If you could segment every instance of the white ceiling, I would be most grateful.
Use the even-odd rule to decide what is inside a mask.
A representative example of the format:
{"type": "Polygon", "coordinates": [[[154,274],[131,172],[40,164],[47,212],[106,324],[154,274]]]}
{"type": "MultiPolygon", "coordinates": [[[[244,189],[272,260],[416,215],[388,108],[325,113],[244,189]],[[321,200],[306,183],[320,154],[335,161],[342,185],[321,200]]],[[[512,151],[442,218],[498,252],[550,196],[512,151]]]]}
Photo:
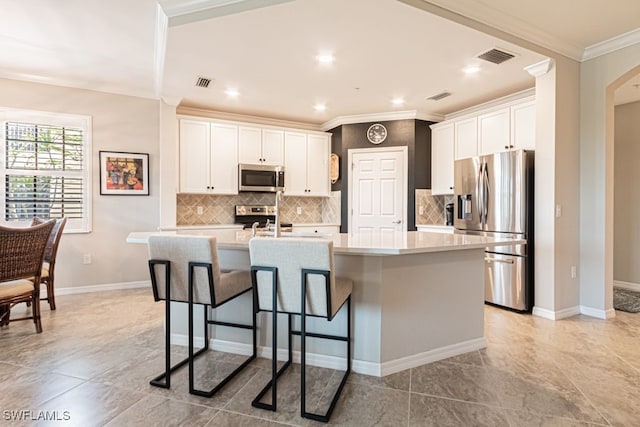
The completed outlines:
{"type": "MultiPolygon", "coordinates": [[[[545,57],[410,6],[423,0],[160,0],[161,8],[155,0],[28,0],[4,0],[0,2],[0,73],[2,77],[146,97],[180,99],[184,105],[242,114],[286,119],[318,124],[339,116],[415,109],[421,117],[447,114],[465,107],[533,86],[533,79],[522,69],[545,57]],[[475,59],[478,54],[495,47],[515,53],[517,57],[499,66],[475,59]],[[337,58],[332,66],[321,66],[313,59],[319,52],[332,52],[337,58]],[[196,75],[215,79],[208,90],[194,87],[196,75]],[[436,103],[424,99],[447,89],[454,95],[436,103]],[[230,86],[240,90],[240,97],[232,100],[222,93],[230,86]],[[463,67],[479,63],[481,72],[465,76],[463,67]],[[327,112],[317,113],[312,107],[315,102],[326,102],[327,112]],[[406,105],[395,107],[389,103],[393,97],[405,97],[406,105]]],[[[446,8],[579,60],[597,52],[598,43],[616,37],[637,42],[640,0],[616,0],[603,9],[601,0],[581,0],[579,7],[552,0],[526,2],[507,0],[429,0],[428,4],[446,8]]],[[[629,93],[640,92],[629,84],[629,93]]]]}

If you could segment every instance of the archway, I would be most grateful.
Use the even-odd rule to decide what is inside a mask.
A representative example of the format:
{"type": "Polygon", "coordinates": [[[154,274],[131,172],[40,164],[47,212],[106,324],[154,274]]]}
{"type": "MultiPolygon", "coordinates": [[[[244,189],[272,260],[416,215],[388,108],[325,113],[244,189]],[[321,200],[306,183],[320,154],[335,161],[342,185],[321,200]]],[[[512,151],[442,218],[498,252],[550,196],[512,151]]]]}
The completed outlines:
{"type": "MultiPolygon", "coordinates": [[[[611,267],[611,280],[607,280],[605,284],[605,297],[607,301],[606,305],[611,307],[613,299],[613,287],[615,279],[614,259],[614,255],[616,251],[614,238],[615,234],[615,208],[616,204],[615,156],[614,152],[615,144],[615,131],[616,127],[615,100],[616,92],[626,83],[640,74],[640,66],[636,66],[619,77],[607,86],[606,91],[606,147],[605,151],[606,155],[605,163],[606,169],[606,198],[610,220],[605,222],[605,231],[606,235],[605,240],[610,243],[606,246],[612,249],[605,252],[605,263],[611,267]]],[[[623,185],[621,181],[617,185],[623,185]]]]}

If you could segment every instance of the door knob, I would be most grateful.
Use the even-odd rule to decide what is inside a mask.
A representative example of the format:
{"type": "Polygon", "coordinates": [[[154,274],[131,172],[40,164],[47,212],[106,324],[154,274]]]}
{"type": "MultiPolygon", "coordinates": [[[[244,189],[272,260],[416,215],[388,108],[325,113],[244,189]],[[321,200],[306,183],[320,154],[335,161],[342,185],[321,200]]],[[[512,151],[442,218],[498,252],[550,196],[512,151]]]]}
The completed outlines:
{"type": "Polygon", "coordinates": [[[396,220],[391,222],[394,224],[399,224],[403,221],[399,220],[396,220]]]}

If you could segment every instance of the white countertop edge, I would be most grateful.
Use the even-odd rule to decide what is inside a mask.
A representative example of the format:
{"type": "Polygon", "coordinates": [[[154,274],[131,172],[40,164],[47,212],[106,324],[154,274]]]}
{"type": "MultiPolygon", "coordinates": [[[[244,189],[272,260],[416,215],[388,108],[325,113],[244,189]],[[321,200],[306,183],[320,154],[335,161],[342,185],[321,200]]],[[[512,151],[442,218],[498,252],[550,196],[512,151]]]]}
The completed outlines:
{"type": "Polygon", "coordinates": [[[318,227],[327,226],[336,227],[340,227],[340,224],[332,223],[292,223],[293,228],[294,227],[318,227]]]}
{"type": "Polygon", "coordinates": [[[449,226],[442,224],[416,224],[416,228],[421,227],[440,228],[449,229],[453,230],[454,228],[453,226],[449,226]]]}
{"type": "MultiPolygon", "coordinates": [[[[351,247],[335,246],[335,254],[354,255],[385,256],[388,255],[400,255],[465,250],[482,249],[487,247],[524,244],[526,243],[526,239],[496,239],[496,241],[472,243],[425,246],[409,248],[361,247],[357,246],[351,247]]],[[[157,232],[131,232],[126,239],[127,243],[131,243],[146,244],[150,235],[157,234],[165,234],[166,232],[155,231],[157,232]]],[[[222,241],[217,244],[220,249],[243,250],[247,250],[248,246],[248,240],[241,240],[237,241],[222,241]]],[[[440,234],[437,231],[432,234],[440,234]]]]}
{"type": "Polygon", "coordinates": [[[211,224],[209,225],[194,225],[172,226],[159,226],[158,229],[160,231],[168,231],[191,230],[196,230],[219,229],[242,229],[244,225],[238,224],[211,224]]]}

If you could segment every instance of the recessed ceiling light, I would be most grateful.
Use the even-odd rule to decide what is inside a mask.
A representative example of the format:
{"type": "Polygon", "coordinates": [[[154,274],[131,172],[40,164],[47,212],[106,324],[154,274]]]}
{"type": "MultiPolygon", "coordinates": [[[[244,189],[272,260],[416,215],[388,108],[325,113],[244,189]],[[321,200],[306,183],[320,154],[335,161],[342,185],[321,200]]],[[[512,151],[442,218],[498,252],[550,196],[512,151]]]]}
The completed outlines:
{"type": "Polygon", "coordinates": [[[405,100],[402,98],[399,97],[392,99],[392,101],[391,101],[393,105],[401,105],[405,103],[405,100]]]}
{"type": "Polygon", "coordinates": [[[319,112],[323,112],[326,111],[326,107],[327,108],[325,104],[315,104],[314,107],[315,110],[319,112]]]}
{"type": "Polygon", "coordinates": [[[324,64],[330,64],[334,62],[335,58],[332,54],[320,54],[316,56],[316,60],[321,63],[324,64]]]}
{"type": "Polygon", "coordinates": [[[236,89],[230,88],[225,91],[225,94],[230,97],[238,97],[239,95],[239,91],[236,89]]]}
{"type": "Polygon", "coordinates": [[[469,66],[463,70],[465,74],[472,74],[476,73],[480,71],[480,67],[476,66],[469,66]]]}

